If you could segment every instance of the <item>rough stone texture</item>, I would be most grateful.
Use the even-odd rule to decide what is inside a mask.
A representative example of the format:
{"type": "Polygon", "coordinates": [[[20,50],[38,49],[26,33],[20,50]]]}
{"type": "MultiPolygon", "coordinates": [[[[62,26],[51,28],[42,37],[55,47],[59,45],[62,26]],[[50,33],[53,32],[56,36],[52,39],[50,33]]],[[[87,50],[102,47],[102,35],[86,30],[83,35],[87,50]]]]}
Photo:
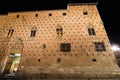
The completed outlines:
{"type": "Polygon", "coordinates": [[[3,73],[8,57],[10,53],[21,53],[21,56],[19,68],[17,73],[16,80],[43,80],[41,79],[48,80],[69,80],[102,80],[119,80],[120,76],[120,71],[113,53],[111,50],[111,46],[108,37],[96,6],[96,4],[70,4],[69,6],[68,4],[68,9],[62,10],[51,10],[39,11],[17,12],[12,12],[7,14],[9,15],[0,15],[0,22],[1,20],[0,27],[0,68],[1,74],[3,73]],[[71,50],[66,52],[61,51],[60,47],[61,43],[70,43],[71,50]],[[104,42],[105,51],[96,51],[95,41],[96,42],[104,42]],[[95,33],[95,35],[90,35],[88,31],[89,27],[90,29],[94,29],[95,33]],[[35,36],[31,38],[31,30],[35,30],[36,32],[35,36]],[[12,34],[8,36],[9,30],[14,30],[13,34],[12,34]],[[59,29],[62,28],[62,32],[57,32],[57,29],[59,29]]]}

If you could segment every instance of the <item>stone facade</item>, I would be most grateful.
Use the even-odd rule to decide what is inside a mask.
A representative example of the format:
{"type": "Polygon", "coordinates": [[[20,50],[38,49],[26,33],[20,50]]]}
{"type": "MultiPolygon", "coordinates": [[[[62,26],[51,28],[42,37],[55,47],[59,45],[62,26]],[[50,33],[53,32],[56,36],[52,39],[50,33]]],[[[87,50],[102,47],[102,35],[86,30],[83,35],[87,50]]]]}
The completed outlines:
{"type": "Polygon", "coordinates": [[[78,79],[90,80],[95,79],[105,79],[105,80],[109,78],[112,80],[118,80],[120,76],[120,71],[116,61],[116,59],[112,51],[111,50],[111,46],[101,18],[97,9],[97,5],[95,4],[87,3],[89,4],[69,4],[67,9],[63,10],[53,10],[37,11],[15,12],[11,12],[6,15],[0,15],[0,64],[0,70],[1,74],[11,74],[16,73],[17,79],[15,80],[25,80],[36,80],[41,79],[39,80],[45,79],[49,80],[64,79],[64,80],[71,79],[77,80],[78,79]]]}

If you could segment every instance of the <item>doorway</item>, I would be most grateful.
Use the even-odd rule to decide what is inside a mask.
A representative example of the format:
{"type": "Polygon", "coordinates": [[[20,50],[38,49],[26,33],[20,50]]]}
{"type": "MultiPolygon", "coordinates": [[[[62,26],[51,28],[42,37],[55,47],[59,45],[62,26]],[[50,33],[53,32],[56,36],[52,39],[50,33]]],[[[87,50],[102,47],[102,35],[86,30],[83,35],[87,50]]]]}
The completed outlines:
{"type": "Polygon", "coordinates": [[[10,53],[7,60],[5,68],[3,74],[5,75],[9,75],[7,74],[11,75],[14,75],[18,70],[19,65],[20,61],[21,54],[19,53],[10,53]]]}

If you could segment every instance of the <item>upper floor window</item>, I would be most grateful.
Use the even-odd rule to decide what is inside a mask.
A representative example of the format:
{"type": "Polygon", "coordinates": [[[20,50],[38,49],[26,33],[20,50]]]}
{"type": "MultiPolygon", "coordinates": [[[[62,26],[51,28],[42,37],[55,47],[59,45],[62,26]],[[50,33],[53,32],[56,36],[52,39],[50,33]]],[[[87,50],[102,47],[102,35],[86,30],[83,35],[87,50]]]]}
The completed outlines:
{"type": "Polygon", "coordinates": [[[83,15],[88,15],[88,11],[84,9],[83,11],[83,15]]]}
{"type": "Polygon", "coordinates": [[[7,38],[11,38],[11,37],[13,34],[14,30],[11,28],[10,28],[7,35],[7,38]]]}
{"type": "Polygon", "coordinates": [[[89,35],[96,35],[95,32],[94,28],[88,28],[88,31],[89,35]]]}
{"type": "Polygon", "coordinates": [[[19,18],[19,15],[17,15],[16,18],[19,18]]]}
{"type": "Polygon", "coordinates": [[[66,16],[66,13],[63,13],[63,16],[66,16]]]}
{"type": "Polygon", "coordinates": [[[63,35],[63,29],[59,24],[56,29],[56,32],[59,37],[62,37],[63,35]]]}
{"type": "Polygon", "coordinates": [[[52,13],[49,13],[49,16],[52,16],[52,13]]]}
{"type": "Polygon", "coordinates": [[[35,17],[38,17],[38,14],[35,14],[35,17]]]}
{"type": "Polygon", "coordinates": [[[35,37],[36,33],[36,29],[37,31],[36,27],[33,27],[31,30],[30,38],[31,37],[35,37]]]}

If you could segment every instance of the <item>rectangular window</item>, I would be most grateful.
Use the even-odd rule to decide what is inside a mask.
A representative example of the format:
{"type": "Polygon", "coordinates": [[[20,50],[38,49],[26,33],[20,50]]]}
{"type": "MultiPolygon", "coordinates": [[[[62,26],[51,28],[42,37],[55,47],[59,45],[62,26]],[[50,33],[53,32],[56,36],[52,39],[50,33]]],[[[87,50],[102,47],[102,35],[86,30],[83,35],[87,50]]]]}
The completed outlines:
{"type": "Polygon", "coordinates": [[[66,16],[66,13],[63,13],[63,16],[66,16]]]}
{"type": "Polygon", "coordinates": [[[49,13],[49,16],[52,16],[52,13],[49,13]]]}
{"type": "Polygon", "coordinates": [[[8,33],[7,38],[11,38],[13,34],[14,30],[12,29],[10,29],[8,33]]]}
{"type": "Polygon", "coordinates": [[[101,52],[106,51],[106,50],[104,42],[95,42],[94,45],[95,43],[95,47],[97,52],[101,52]]]}
{"type": "Polygon", "coordinates": [[[97,60],[96,59],[92,59],[93,62],[97,62],[97,60]]]}
{"type": "Polygon", "coordinates": [[[36,17],[38,17],[38,14],[35,14],[36,17]]]}
{"type": "Polygon", "coordinates": [[[88,28],[88,31],[89,35],[96,35],[95,32],[94,28],[88,28]]]}
{"type": "Polygon", "coordinates": [[[71,51],[71,44],[69,43],[61,43],[60,46],[60,51],[64,52],[68,52],[71,51]]]}
{"type": "Polygon", "coordinates": [[[15,16],[18,18],[19,18],[19,15],[15,16]]]}
{"type": "Polygon", "coordinates": [[[31,30],[31,34],[30,37],[35,37],[36,33],[36,30],[31,30]]]}
{"type": "Polygon", "coordinates": [[[38,63],[39,62],[42,60],[38,59],[38,63]]]}
{"type": "Polygon", "coordinates": [[[88,15],[87,11],[82,13],[85,15],[88,15]]]}
{"type": "Polygon", "coordinates": [[[87,11],[83,11],[83,15],[88,15],[88,12],[87,11]]]}

